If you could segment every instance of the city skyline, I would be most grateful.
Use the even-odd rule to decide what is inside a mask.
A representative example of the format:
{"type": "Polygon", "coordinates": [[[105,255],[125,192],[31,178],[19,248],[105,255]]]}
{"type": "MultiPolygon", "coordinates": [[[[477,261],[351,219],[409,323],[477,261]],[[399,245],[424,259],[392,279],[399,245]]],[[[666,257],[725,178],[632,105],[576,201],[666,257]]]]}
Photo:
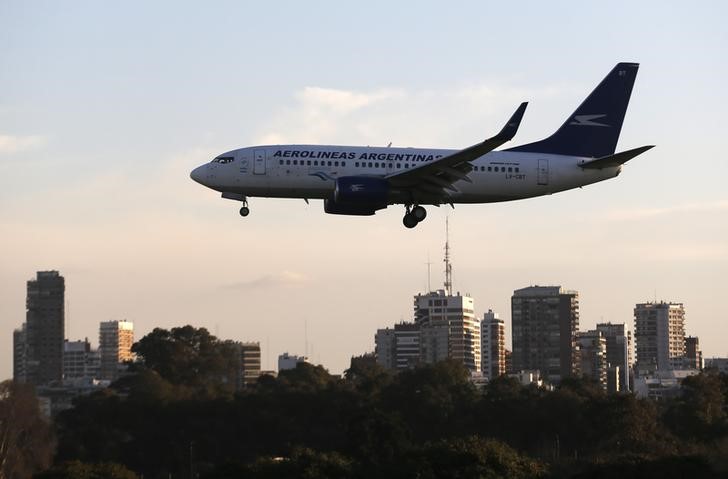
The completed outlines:
{"type": "MultiPolygon", "coordinates": [[[[404,320],[394,325],[393,330],[388,326],[375,332],[373,347],[361,354],[373,354],[377,361],[388,369],[405,369],[413,367],[419,363],[426,364],[450,358],[464,363],[473,374],[477,373],[491,379],[488,371],[491,366],[486,358],[491,355],[491,339],[485,340],[492,334],[485,324],[492,321],[499,324],[496,336],[512,338],[512,330],[517,329],[523,333],[524,327],[520,323],[524,318],[519,319],[519,326],[514,326],[512,319],[509,329],[505,327],[505,322],[499,318],[499,314],[489,309],[480,320],[471,308],[474,299],[466,295],[462,297],[460,292],[448,292],[443,289],[434,289],[424,294],[418,293],[414,298],[415,309],[410,321],[404,320]],[[454,306],[456,302],[461,308],[460,326],[453,327],[452,321],[443,333],[444,337],[432,336],[428,341],[428,317],[433,311],[442,315],[455,310],[438,308],[454,306]],[[399,357],[403,347],[395,337],[399,334],[409,335],[410,330],[415,331],[418,338],[423,333],[423,340],[416,340],[417,358],[414,362],[407,361],[400,363],[403,359],[399,357]],[[428,352],[428,346],[423,347],[422,344],[433,346],[439,341],[438,350],[428,352]],[[466,339],[468,331],[474,333],[475,342],[470,344],[473,338],[466,339]],[[380,340],[386,344],[386,351],[380,351],[380,340]],[[458,338],[451,344],[453,331],[458,338]],[[467,351],[476,356],[474,357],[462,354],[467,351]],[[381,362],[380,354],[386,356],[381,362]],[[421,358],[419,351],[421,347],[423,352],[421,358]],[[476,349],[469,350],[471,346],[476,349]],[[397,356],[392,354],[397,351],[397,356]]],[[[628,365],[626,371],[630,371],[633,364],[638,371],[640,363],[636,360],[632,365],[631,336],[634,330],[639,330],[638,325],[644,318],[643,309],[680,307],[679,330],[674,333],[680,337],[681,350],[675,350],[674,357],[677,362],[645,369],[645,374],[650,375],[649,371],[690,368],[701,370],[703,354],[699,346],[698,337],[687,336],[685,323],[683,303],[663,302],[636,303],[632,320],[634,326],[630,328],[629,323],[598,323],[595,330],[579,330],[579,293],[575,290],[567,290],[559,286],[546,286],[532,285],[514,291],[511,300],[511,312],[519,309],[519,318],[522,317],[520,297],[524,297],[532,299],[537,297],[572,298],[566,302],[572,305],[564,310],[560,305],[558,315],[566,314],[569,309],[575,310],[575,323],[566,328],[573,329],[568,349],[569,354],[576,363],[572,366],[560,366],[562,370],[561,375],[579,373],[581,368],[577,365],[579,359],[575,355],[580,347],[576,346],[581,337],[595,334],[603,336],[607,345],[617,330],[623,337],[624,357],[616,363],[628,365]]],[[[100,379],[116,378],[116,374],[108,372],[111,364],[114,370],[125,361],[132,360],[131,346],[134,342],[133,329],[133,322],[124,319],[120,320],[100,321],[99,326],[99,340],[96,346],[88,340],[88,335],[82,340],[66,337],[59,343],[64,350],[69,346],[73,352],[80,352],[79,346],[86,344],[84,351],[88,353],[90,351],[98,355],[96,361],[101,361],[95,367],[101,371],[100,379]],[[120,353],[119,346],[125,351],[120,353]]],[[[25,345],[28,332],[27,324],[25,320],[20,326],[14,329],[12,334],[13,376],[24,381],[27,373],[26,358],[29,351],[25,345]],[[21,363],[16,362],[15,358],[21,358],[21,363]],[[19,345],[23,351],[18,350],[19,345]]],[[[37,281],[49,279],[59,279],[62,285],[61,304],[64,300],[65,278],[57,271],[38,271],[36,274],[37,280],[28,280],[28,303],[37,302],[37,281]]],[[[243,347],[254,345],[257,351],[257,370],[272,370],[267,358],[263,369],[262,365],[260,341],[242,341],[238,338],[227,338],[215,335],[219,341],[235,341],[243,347]]],[[[449,262],[449,245],[446,239],[445,254],[445,281],[442,285],[447,288],[451,286],[452,266],[449,262]]],[[[528,364],[516,364],[513,373],[543,369],[536,365],[528,364]]],[[[506,341],[499,347],[504,349],[500,352],[519,350],[511,342],[506,341]]],[[[306,328],[304,340],[306,355],[300,357],[308,361],[308,333],[306,328]]],[[[278,363],[282,356],[290,354],[286,352],[278,354],[278,363]]],[[[269,358],[272,351],[267,350],[265,355],[269,358]]],[[[354,358],[358,353],[351,353],[349,357],[354,358]]],[[[65,352],[61,361],[65,364],[65,352]]],[[[658,343],[662,344],[663,340],[659,338],[658,343]]],[[[502,366],[505,367],[505,358],[501,358],[504,362],[502,366]]],[[[179,327],[191,325],[178,325],[173,327],[179,327]]],[[[646,345],[650,340],[643,340],[646,345]]],[[[543,377],[548,376],[542,371],[543,377]]],[[[28,318],[34,316],[28,313],[28,318]]],[[[494,339],[500,342],[504,339],[494,339]]],[[[671,338],[670,349],[673,343],[671,338]]],[[[610,362],[616,362],[613,358],[610,362]]],[[[561,356],[567,353],[562,352],[561,356]]]]}
{"type": "Polygon", "coordinates": [[[727,102],[728,67],[720,59],[726,46],[725,3],[714,2],[697,9],[678,3],[567,6],[578,22],[555,15],[553,5],[531,5],[531,16],[504,6],[469,4],[467,10],[425,4],[417,8],[379,3],[337,9],[325,4],[289,5],[284,14],[271,6],[224,3],[203,7],[173,4],[140,5],[36,4],[9,1],[0,6],[0,220],[0,336],[0,377],[12,376],[12,332],[25,318],[25,283],[38,271],[59,269],[66,279],[66,338],[90,337],[100,321],[127,319],[136,323],[138,338],[154,329],[192,324],[224,338],[261,341],[263,368],[272,369],[276,351],[305,353],[337,374],[347,368],[350,356],[373,350],[373,330],[411,318],[411,296],[428,290],[427,262],[432,262],[432,285],[441,284],[445,216],[449,214],[454,290],[473,296],[477,317],[491,309],[510,325],[510,295],[522,286],[559,284],[580,292],[580,329],[588,330],[603,322],[626,323],[632,330],[634,304],[662,300],[683,302],[691,336],[698,336],[704,357],[727,356],[728,330],[720,304],[728,275],[728,165],[722,152],[722,108],[727,102]],[[464,147],[495,133],[519,101],[531,101],[513,146],[539,139],[551,132],[618,60],[642,63],[618,146],[628,148],[650,143],[658,147],[628,164],[616,180],[544,198],[490,205],[431,208],[430,218],[415,231],[401,229],[399,209],[389,209],[369,219],[325,216],[320,201],[254,200],[252,216],[241,221],[234,203],[227,204],[189,179],[189,170],[220,152],[250,144],[282,142],[464,147]],[[327,17],[326,28],[309,28],[327,17]],[[593,35],[596,24],[610,28],[593,35]]]}

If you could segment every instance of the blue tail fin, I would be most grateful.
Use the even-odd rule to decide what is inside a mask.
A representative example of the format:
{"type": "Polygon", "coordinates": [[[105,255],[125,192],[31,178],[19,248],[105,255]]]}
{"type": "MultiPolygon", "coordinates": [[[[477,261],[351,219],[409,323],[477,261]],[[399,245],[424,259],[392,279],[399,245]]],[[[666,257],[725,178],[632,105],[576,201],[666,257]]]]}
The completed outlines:
{"type": "Polygon", "coordinates": [[[618,63],[577,109],[554,134],[543,140],[509,149],[508,151],[537,152],[598,158],[614,154],[635,79],[639,65],[635,63],[618,63]]]}

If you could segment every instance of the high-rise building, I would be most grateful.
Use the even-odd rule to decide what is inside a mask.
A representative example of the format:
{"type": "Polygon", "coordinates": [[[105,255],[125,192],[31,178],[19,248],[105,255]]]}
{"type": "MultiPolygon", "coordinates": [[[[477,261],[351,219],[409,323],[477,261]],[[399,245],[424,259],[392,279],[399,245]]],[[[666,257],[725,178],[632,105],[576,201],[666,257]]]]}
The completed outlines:
{"type": "Polygon", "coordinates": [[[608,368],[613,369],[618,368],[618,380],[615,384],[615,388],[608,390],[611,392],[631,390],[630,385],[630,373],[632,366],[632,343],[631,332],[627,330],[624,323],[612,324],[614,323],[598,323],[596,329],[602,333],[606,341],[606,355],[608,368]]]}
{"type": "Polygon", "coordinates": [[[395,325],[393,329],[387,328],[378,330],[375,339],[375,355],[377,363],[386,369],[394,370],[411,368],[420,362],[420,330],[417,324],[413,323],[402,322],[395,325]]]}
{"type": "Polygon", "coordinates": [[[490,310],[484,315],[481,325],[481,356],[482,372],[486,379],[491,380],[506,373],[505,340],[505,330],[504,321],[498,317],[498,314],[490,310]]]}
{"type": "Polygon", "coordinates": [[[578,347],[576,343],[576,335],[579,323],[579,304],[577,292],[564,290],[559,286],[533,286],[514,291],[511,301],[512,313],[512,328],[513,348],[512,357],[513,367],[516,372],[524,370],[538,370],[542,378],[552,383],[559,383],[562,378],[578,373],[578,347]]]}
{"type": "Polygon", "coordinates": [[[119,377],[120,370],[123,366],[123,362],[133,360],[133,355],[131,349],[134,342],[133,322],[124,320],[118,321],[117,320],[100,322],[99,337],[100,369],[100,379],[115,380],[119,377]]]}
{"type": "Polygon", "coordinates": [[[682,368],[685,355],[685,311],[682,303],[653,303],[649,302],[637,304],[634,309],[636,357],[637,369],[641,375],[657,371],[663,371],[682,368]]]}
{"type": "Polygon", "coordinates": [[[607,342],[601,331],[597,330],[591,330],[577,333],[577,343],[579,347],[579,369],[581,374],[589,378],[599,386],[602,390],[607,391],[607,375],[608,371],[607,362],[607,342]]]}
{"type": "Polygon", "coordinates": [[[386,369],[391,370],[396,369],[396,342],[394,333],[394,329],[385,328],[383,329],[378,329],[375,336],[375,355],[377,363],[386,369]]]}
{"type": "Polygon", "coordinates": [[[27,360],[27,354],[26,323],[23,323],[21,328],[15,329],[13,333],[13,379],[17,382],[25,383],[27,380],[27,372],[26,368],[27,360]]]}
{"type": "Polygon", "coordinates": [[[256,383],[261,374],[261,351],[259,342],[242,342],[241,347],[242,375],[242,381],[245,386],[250,386],[256,383]]]}
{"type": "Polygon", "coordinates": [[[432,363],[444,360],[449,358],[461,362],[472,372],[481,371],[481,361],[480,325],[474,313],[473,299],[469,296],[457,294],[449,294],[443,289],[423,295],[419,294],[414,297],[414,310],[415,322],[420,330],[419,344],[420,348],[420,360],[424,363],[432,363]]]}
{"type": "Polygon", "coordinates": [[[61,380],[63,375],[64,314],[65,280],[57,271],[39,271],[35,279],[27,281],[26,320],[26,354],[25,365],[27,382],[36,385],[41,385],[61,380]]]}
{"type": "Polygon", "coordinates": [[[685,367],[689,369],[694,369],[703,370],[703,362],[702,351],[700,350],[698,337],[689,336],[685,338],[685,347],[686,351],[685,358],[685,367]]]}

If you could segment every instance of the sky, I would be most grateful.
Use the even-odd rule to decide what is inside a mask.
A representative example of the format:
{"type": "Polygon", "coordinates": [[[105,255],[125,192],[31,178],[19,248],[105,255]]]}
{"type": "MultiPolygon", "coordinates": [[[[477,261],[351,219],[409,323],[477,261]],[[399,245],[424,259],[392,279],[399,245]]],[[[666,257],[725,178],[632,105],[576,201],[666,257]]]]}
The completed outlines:
{"type": "Polygon", "coordinates": [[[723,300],[728,292],[728,168],[724,138],[728,80],[726,2],[528,2],[514,6],[500,2],[164,2],[35,2],[4,0],[0,8],[0,378],[12,377],[12,331],[24,322],[26,283],[39,270],[59,270],[66,280],[66,337],[98,343],[98,323],[114,319],[133,320],[137,339],[156,327],[199,326],[225,339],[261,342],[263,368],[275,370],[279,353],[305,354],[337,374],[348,368],[350,357],[373,350],[375,329],[412,319],[414,294],[427,291],[429,261],[432,288],[442,285],[445,218],[449,217],[454,289],[473,296],[478,316],[493,308],[504,320],[510,338],[510,297],[514,290],[531,285],[560,285],[580,293],[580,329],[587,330],[599,322],[625,322],[632,329],[634,303],[664,299],[685,304],[687,334],[698,335],[705,357],[728,356],[728,316],[723,300]],[[627,164],[619,178],[550,196],[505,203],[430,208],[427,220],[411,231],[401,226],[402,206],[393,206],[370,217],[327,216],[320,201],[252,198],[248,218],[238,216],[239,205],[190,180],[189,170],[232,148],[269,143],[309,143],[464,148],[496,133],[521,101],[531,102],[512,146],[543,138],[553,132],[618,61],[641,63],[617,150],[653,144],[658,146],[627,164]]]}

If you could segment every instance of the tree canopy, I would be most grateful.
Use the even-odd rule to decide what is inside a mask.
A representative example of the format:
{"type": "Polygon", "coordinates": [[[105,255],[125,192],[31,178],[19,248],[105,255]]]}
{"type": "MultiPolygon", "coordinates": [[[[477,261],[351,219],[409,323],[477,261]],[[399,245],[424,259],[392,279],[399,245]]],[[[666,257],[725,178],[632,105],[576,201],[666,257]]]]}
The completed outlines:
{"type": "Polygon", "coordinates": [[[142,361],[136,371],[104,392],[79,399],[73,408],[56,417],[56,429],[59,439],[56,461],[62,473],[63,464],[118,464],[146,478],[187,477],[191,470],[201,478],[348,477],[615,477],[640,477],[646,463],[661,471],[685,471],[709,477],[728,473],[728,431],[726,427],[728,377],[706,372],[685,381],[683,396],[659,402],[626,394],[608,395],[581,379],[567,380],[554,392],[501,376],[479,390],[471,383],[468,371],[458,362],[447,361],[394,373],[383,370],[367,358],[354,362],[343,379],[332,375],[322,367],[308,364],[260,378],[258,384],[233,394],[227,387],[229,343],[216,339],[204,330],[189,327],[153,331],[133,347],[142,361]]]}

